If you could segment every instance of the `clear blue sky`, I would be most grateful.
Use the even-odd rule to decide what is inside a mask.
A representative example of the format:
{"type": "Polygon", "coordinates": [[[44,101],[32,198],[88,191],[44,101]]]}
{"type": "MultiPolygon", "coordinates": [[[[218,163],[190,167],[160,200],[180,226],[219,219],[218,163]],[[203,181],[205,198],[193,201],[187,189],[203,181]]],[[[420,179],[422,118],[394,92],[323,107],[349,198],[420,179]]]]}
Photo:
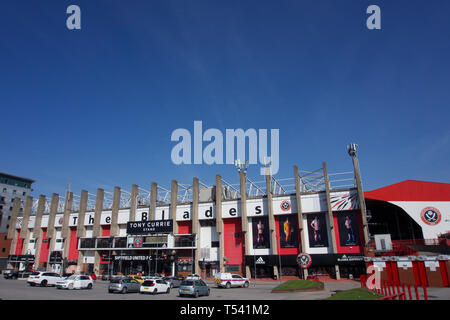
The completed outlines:
{"type": "MultiPolygon", "coordinates": [[[[407,179],[450,182],[449,158],[450,152],[449,104],[450,98],[450,1],[317,0],[313,1],[253,0],[133,1],[117,0],[2,0],[0,7],[0,116],[1,129],[0,171],[36,179],[34,195],[63,193],[69,181],[77,194],[82,188],[94,193],[98,186],[110,191],[116,185],[129,190],[133,182],[147,189],[152,180],[168,188],[172,179],[191,184],[193,175],[213,185],[217,172],[231,182],[237,182],[237,173],[232,165],[210,166],[204,165],[176,166],[171,162],[170,151],[175,144],[169,140],[175,128],[193,129],[193,120],[202,120],[204,128],[280,129],[280,178],[293,177],[293,164],[307,170],[318,169],[325,160],[331,173],[353,169],[345,146],[351,141],[359,144],[360,165],[366,191],[407,179]],[[72,4],[80,5],[82,13],[82,31],[69,31],[66,27],[66,8],[72,4]],[[371,31],[366,28],[366,8],[371,4],[380,5],[382,12],[382,30],[371,31]]],[[[255,180],[261,180],[258,166],[251,166],[248,175],[255,180]]]]}

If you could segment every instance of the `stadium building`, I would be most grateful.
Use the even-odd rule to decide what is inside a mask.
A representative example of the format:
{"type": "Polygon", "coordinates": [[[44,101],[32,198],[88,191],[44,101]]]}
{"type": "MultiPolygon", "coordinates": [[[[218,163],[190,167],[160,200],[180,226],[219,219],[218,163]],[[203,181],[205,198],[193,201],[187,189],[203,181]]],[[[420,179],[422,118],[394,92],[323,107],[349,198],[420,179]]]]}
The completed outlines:
{"type": "MultiPolygon", "coordinates": [[[[253,278],[304,277],[310,273],[335,278],[356,278],[365,273],[367,265],[375,265],[382,269],[385,257],[406,256],[398,249],[399,241],[434,241],[434,245],[450,229],[448,192],[430,190],[428,194],[436,197],[416,197],[405,191],[412,197],[403,197],[401,191],[391,193],[392,186],[364,193],[362,189],[357,159],[353,157],[353,172],[328,173],[325,162],[320,169],[313,171],[298,170],[296,165],[293,169],[293,177],[284,180],[266,175],[264,181],[251,181],[244,170],[239,171],[239,184],[230,184],[217,175],[215,185],[209,186],[194,178],[192,184],[186,185],[173,180],[169,190],[151,182],[150,192],[134,184],[129,192],[116,187],[111,193],[98,188],[96,196],[82,189],[80,196],[67,191],[64,198],[54,193],[50,200],[42,195],[37,199],[26,197],[23,214],[19,214],[20,200],[16,198],[8,236],[12,241],[9,259],[10,266],[18,268],[42,268],[59,272],[79,271],[118,274],[151,273],[182,274],[198,273],[204,278],[212,277],[218,271],[238,273],[253,278]],[[304,267],[299,266],[299,254],[306,254],[310,259],[304,267]]],[[[448,279],[449,256],[441,252],[446,249],[434,247],[435,253],[428,256],[446,270],[448,279]]],[[[408,181],[398,185],[405,187],[430,186],[426,183],[408,181]]],[[[448,188],[448,184],[440,184],[439,188],[448,188]]]]}

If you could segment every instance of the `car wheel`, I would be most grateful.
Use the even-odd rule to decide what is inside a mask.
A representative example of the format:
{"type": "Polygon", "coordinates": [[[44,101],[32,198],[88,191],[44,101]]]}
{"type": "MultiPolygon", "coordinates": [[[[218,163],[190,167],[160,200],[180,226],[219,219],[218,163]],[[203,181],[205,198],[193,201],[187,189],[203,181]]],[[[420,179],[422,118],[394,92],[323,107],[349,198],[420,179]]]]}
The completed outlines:
{"type": "Polygon", "coordinates": [[[210,294],[210,290],[208,289],[206,296],[209,296],[210,294]]]}
{"type": "Polygon", "coordinates": [[[73,290],[74,288],[74,286],[71,282],[68,287],[68,289],[73,290]]]}
{"type": "Polygon", "coordinates": [[[47,280],[44,280],[39,284],[43,287],[47,286],[47,280]]]}
{"type": "Polygon", "coordinates": [[[121,292],[122,294],[126,294],[128,290],[127,287],[124,287],[121,292]]]}
{"type": "Polygon", "coordinates": [[[157,290],[156,287],[152,293],[154,295],[158,294],[157,293],[157,290]]]}
{"type": "Polygon", "coordinates": [[[113,291],[112,290],[108,290],[109,293],[113,293],[113,291]]]}
{"type": "Polygon", "coordinates": [[[249,282],[245,282],[243,286],[244,288],[248,288],[249,286],[249,282]]]}
{"type": "Polygon", "coordinates": [[[229,282],[226,283],[226,287],[228,290],[231,286],[231,283],[229,282]]]}
{"type": "Polygon", "coordinates": [[[198,298],[199,294],[198,295],[198,291],[195,291],[194,296],[196,298],[198,298]]]}
{"type": "Polygon", "coordinates": [[[87,289],[92,289],[92,285],[90,282],[87,287],[87,289]]]}
{"type": "Polygon", "coordinates": [[[170,286],[168,289],[167,287],[166,293],[169,294],[171,289],[170,286]]]}

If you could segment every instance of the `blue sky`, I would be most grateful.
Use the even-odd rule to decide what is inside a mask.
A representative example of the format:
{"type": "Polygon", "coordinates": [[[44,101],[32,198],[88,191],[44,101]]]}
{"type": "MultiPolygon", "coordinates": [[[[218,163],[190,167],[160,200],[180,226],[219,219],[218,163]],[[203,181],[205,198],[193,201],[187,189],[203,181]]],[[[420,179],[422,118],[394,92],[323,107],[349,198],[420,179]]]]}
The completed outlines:
{"type": "MultiPolygon", "coordinates": [[[[175,143],[170,141],[171,132],[179,127],[193,130],[193,120],[202,120],[204,128],[231,129],[237,128],[280,129],[280,178],[292,177],[294,164],[307,171],[320,168],[323,160],[327,162],[329,172],[349,171],[353,168],[345,146],[350,142],[357,143],[365,189],[369,190],[407,179],[449,182],[450,131],[449,126],[450,23],[448,18],[450,2],[446,0],[420,1],[366,1],[362,0],[270,1],[198,0],[188,1],[47,0],[43,1],[3,0],[0,6],[0,117],[2,137],[0,171],[36,179],[34,195],[57,193],[63,194],[68,182],[77,194],[84,188],[94,193],[97,186],[111,191],[116,184],[129,191],[133,182],[147,189],[152,181],[169,188],[172,178],[187,184],[195,176],[206,183],[213,184],[217,173],[232,183],[238,182],[235,168],[230,165],[173,165],[169,154],[175,143]],[[66,8],[72,4],[80,5],[82,14],[82,30],[70,32],[66,27],[66,8]],[[381,6],[382,30],[371,31],[366,28],[366,9],[371,3],[381,6]]],[[[249,175],[253,180],[261,180],[258,166],[250,166],[249,175]]]]}

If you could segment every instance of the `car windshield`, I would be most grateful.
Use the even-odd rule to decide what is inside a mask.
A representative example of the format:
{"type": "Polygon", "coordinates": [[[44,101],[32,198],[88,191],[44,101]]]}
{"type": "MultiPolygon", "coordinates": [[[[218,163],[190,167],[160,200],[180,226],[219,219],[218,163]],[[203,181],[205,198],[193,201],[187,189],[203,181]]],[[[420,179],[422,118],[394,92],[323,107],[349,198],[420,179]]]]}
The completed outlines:
{"type": "Polygon", "coordinates": [[[151,280],[147,280],[143,282],[143,286],[151,286],[153,283],[153,281],[151,280]]]}
{"type": "Polygon", "coordinates": [[[77,276],[76,275],[72,275],[66,278],[68,280],[75,280],[77,276]]]}
{"type": "Polygon", "coordinates": [[[182,286],[193,286],[193,283],[195,282],[188,280],[186,280],[182,282],[181,285],[182,286]]]}
{"type": "Polygon", "coordinates": [[[113,279],[109,282],[114,283],[121,283],[121,279],[113,279]]]}

